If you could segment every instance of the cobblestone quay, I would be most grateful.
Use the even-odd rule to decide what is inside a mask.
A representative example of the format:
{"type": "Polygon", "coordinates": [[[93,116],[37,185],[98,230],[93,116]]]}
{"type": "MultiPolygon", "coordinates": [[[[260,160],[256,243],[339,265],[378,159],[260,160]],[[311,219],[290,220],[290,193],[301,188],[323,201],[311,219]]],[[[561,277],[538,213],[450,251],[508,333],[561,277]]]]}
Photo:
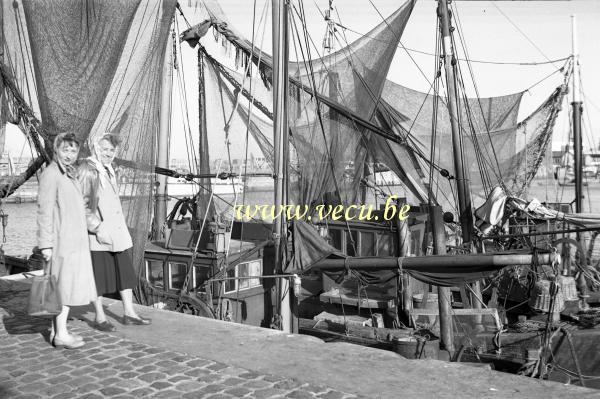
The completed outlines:
{"type": "Polygon", "coordinates": [[[118,321],[122,307],[120,301],[106,300],[107,314],[119,329],[114,333],[102,333],[90,327],[91,307],[72,308],[71,329],[86,340],[84,348],[73,350],[56,350],[48,342],[50,319],[27,317],[25,311],[30,284],[0,278],[0,398],[147,398],[310,398],[333,399],[356,398],[530,398],[600,398],[599,391],[538,380],[436,360],[407,360],[395,353],[343,343],[327,343],[315,338],[140,307],[139,312],[153,318],[152,326],[123,326],[118,321]]]}
{"type": "Polygon", "coordinates": [[[82,321],[71,321],[72,331],[82,336],[86,342],[84,349],[68,350],[56,350],[48,342],[50,319],[28,317],[24,312],[28,294],[28,285],[16,283],[9,284],[0,280],[0,345],[0,398],[48,398],[57,399],[80,398],[193,398],[307,398],[340,399],[361,397],[322,386],[270,374],[260,374],[241,368],[183,353],[154,347],[94,330],[82,321]]]}

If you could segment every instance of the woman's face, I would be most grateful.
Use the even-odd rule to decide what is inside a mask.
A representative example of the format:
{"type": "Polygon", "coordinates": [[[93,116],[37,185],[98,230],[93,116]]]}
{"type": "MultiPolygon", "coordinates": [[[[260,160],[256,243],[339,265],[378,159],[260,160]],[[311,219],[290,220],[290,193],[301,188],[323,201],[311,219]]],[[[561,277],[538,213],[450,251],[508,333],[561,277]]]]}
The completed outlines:
{"type": "Polygon", "coordinates": [[[63,165],[67,166],[72,165],[77,159],[79,148],[77,145],[71,142],[63,142],[60,146],[57,151],[57,156],[63,165]]]}
{"type": "Polygon", "coordinates": [[[111,164],[115,157],[116,153],[116,149],[109,141],[105,140],[101,140],[98,144],[97,150],[97,154],[100,161],[103,165],[107,165],[111,164]]]}

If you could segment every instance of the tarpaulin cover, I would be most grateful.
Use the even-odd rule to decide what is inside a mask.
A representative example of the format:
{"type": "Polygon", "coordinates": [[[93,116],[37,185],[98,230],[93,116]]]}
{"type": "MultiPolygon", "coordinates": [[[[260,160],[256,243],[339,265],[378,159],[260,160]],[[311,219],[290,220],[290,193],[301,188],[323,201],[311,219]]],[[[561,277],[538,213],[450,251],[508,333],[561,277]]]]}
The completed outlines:
{"type": "MultiPolygon", "coordinates": [[[[323,273],[339,282],[349,272],[368,284],[376,284],[385,282],[398,275],[401,270],[406,272],[416,279],[424,283],[442,286],[454,286],[475,281],[489,276],[504,267],[490,264],[476,266],[470,265],[446,265],[442,266],[426,265],[418,267],[414,266],[404,266],[400,260],[397,267],[386,270],[346,270],[343,266],[336,270],[323,270],[323,273]]],[[[308,273],[322,259],[347,258],[345,254],[333,247],[324,239],[320,236],[316,228],[304,222],[293,222],[293,255],[291,260],[284,270],[285,273],[308,273]]],[[[360,260],[362,258],[354,258],[353,263],[360,260]]]]}

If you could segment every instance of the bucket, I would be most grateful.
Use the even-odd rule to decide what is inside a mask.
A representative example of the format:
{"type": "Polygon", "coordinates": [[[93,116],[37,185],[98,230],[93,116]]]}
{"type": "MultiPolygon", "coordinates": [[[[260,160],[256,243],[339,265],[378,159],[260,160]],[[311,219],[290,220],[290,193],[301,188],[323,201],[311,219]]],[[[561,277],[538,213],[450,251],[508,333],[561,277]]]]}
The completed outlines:
{"type": "Polygon", "coordinates": [[[411,336],[409,337],[399,337],[393,338],[392,343],[393,351],[408,359],[438,359],[439,353],[439,340],[428,340],[411,336]]]}
{"type": "Polygon", "coordinates": [[[434,293],[429,293],[426,303],[423,303],[423,299],[424,293],[413,294],[413,307],[416,309],[438,309],[438,295],[434,293]]]}

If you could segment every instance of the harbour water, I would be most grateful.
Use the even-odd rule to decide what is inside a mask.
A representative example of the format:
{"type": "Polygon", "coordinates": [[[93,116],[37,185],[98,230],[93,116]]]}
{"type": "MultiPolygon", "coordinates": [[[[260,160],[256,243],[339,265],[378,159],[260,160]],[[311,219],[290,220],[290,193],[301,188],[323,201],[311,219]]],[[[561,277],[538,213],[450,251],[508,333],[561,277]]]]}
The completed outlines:
{"type": "MultiPolygon", "coordinates": [[[[6,254],[15,255],[29,255],[36,243],[36,215],[37,205],[33,202],[26,202],[22,203],[2,203],[2,211],[8,215],[8,223],[1,239],[3,241],[2,248],[6,254]]],[[[536,198],[541,201],[556,202],[570,202],[573,197],[573,186],[560,187],[551,182],[547,184],[543,181],[536,181],[531,185],[527,199],[536,198]]],[[[591,179],[584,188],[584,207],[595,213],[600,213],[600,182],[591,179]]],[[[268,191],[253,192],[249,191],[237,197],[240,204],[244,195],[245,203],[256,204],[272,204],[272,193],[268,191]]],[[[228,202],[233,203],[233,198],[225,197],[228,202]]],[[[170,201],[172,207],[175,201],[170,201]]]]}

